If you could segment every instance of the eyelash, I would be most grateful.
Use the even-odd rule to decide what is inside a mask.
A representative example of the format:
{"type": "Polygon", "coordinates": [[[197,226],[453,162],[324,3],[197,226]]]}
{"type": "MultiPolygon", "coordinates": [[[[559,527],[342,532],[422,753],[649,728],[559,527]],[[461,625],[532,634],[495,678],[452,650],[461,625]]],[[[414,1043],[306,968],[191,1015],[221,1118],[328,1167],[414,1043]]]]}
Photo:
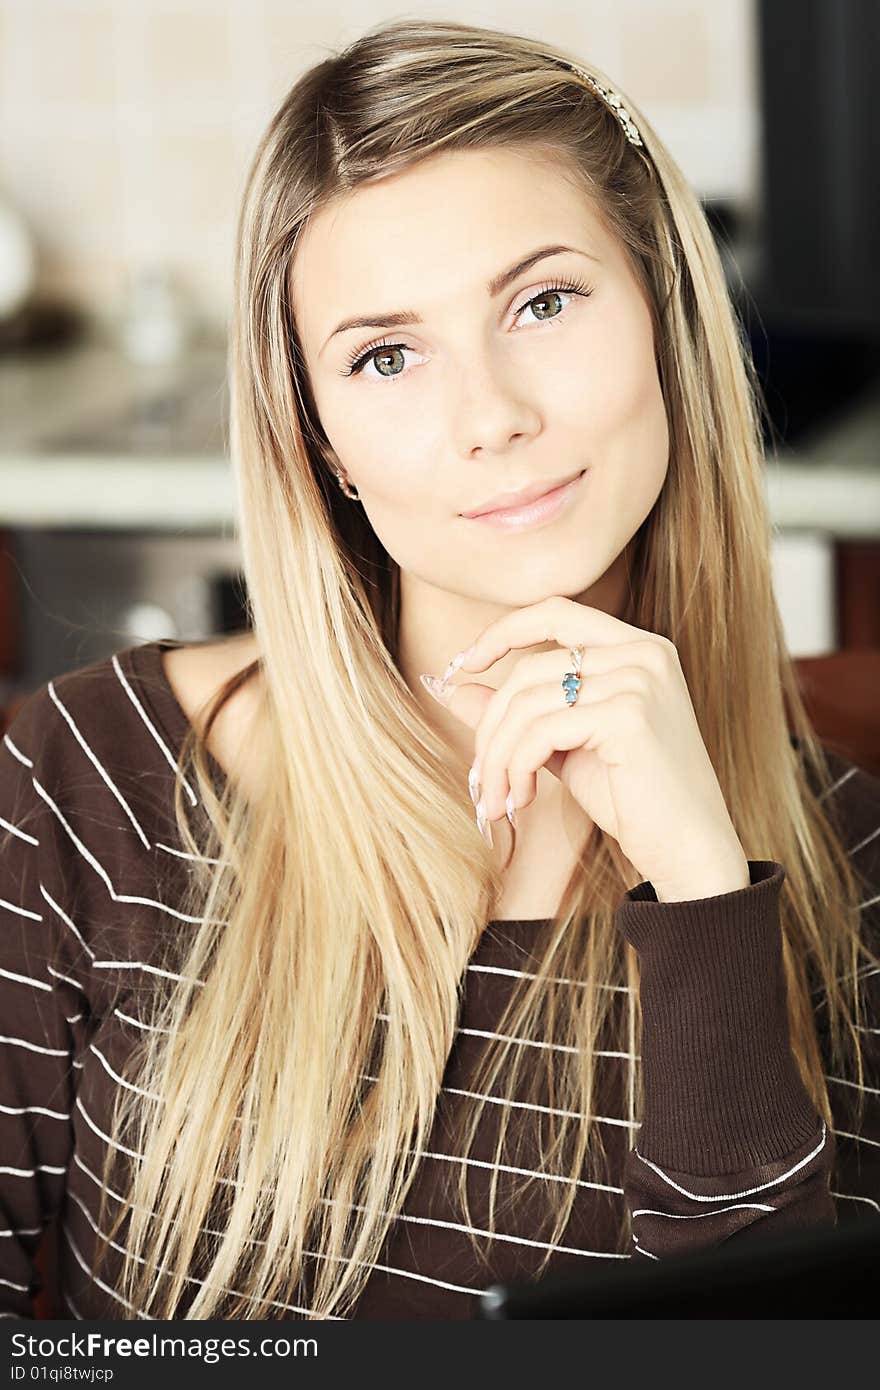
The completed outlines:
{"type": "MultiPolygon", "coordinates": [[[[350,376],[358,374],[370,358],[377,355],[383,350],[405,349],[410,351],[409,344],[389,342],[386,338],[379,341],[371,343],[362,349],[356,349],[349,358],[344,371],[339,375],[350,376]]],[[[592,289],[578,278],[549,283],[523,303],[516,312],[516,318],[529,306],[552,293],[557,292],[587,297],[592,293],[592,289]]],[[[564,309],[561,314],[545,322],[551,324],[559,321],[565,313],[564,309]]]]}

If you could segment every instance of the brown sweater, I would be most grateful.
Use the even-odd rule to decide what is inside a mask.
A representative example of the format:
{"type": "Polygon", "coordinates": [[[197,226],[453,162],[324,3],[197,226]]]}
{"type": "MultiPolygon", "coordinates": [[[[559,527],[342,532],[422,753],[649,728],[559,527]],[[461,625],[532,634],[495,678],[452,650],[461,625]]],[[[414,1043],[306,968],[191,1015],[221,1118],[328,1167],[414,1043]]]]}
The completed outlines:
{"type": "MultiPolygon", "coordinates": [[[[32,1318],[36,1250],[44,1227],[59,1218],[62,1293],[73,1318],[135,1319],[144,1315],[121,1301],[113,1287],[118,1251],[96,1280],[89,1276],[109,1108],[158,970],[150,961],[173,927],[187,862],[176,841],[172,801],[173,771],[188,724],[160,665],[161,643],[147,643],[48,681],[24,701],[0,747],[0,1316],[32,1318]]],[[[584,1261],[657,1258],[723,1241],[847,1219],[880,1220],[880,976],[866,968],[863,988],[866,1110],[860,1127],[852,1116],[853,1078],[828,1074],[835,1126],[827,1132],[806,1095],[791,1054],[784,1006],[779,900],[785,868],[772,860],[750,861],[751,886],[707,899],[660,904],[647,881],[623,896],[617,924],[640,957],[645,1111],[634,1127],[625,1118],[630,1057],[625,1037],[611,1038],[600,1061],[599,1121],[608,1157],[607,1182],[580,1181],[571,1219],[546,1269],[549,1274],[582,1268],[584,1261]],[[625,1204],[633,1215],[634,1245],[622,1255],[616,1242],[625,1204]]],[[[527,1199],[511,1207],[505,1199],[537,1159],[539,1132],[553,1105],[515,1104],[512,1123],[521,1145],[498,1187],[498,1236],[490,1245],[485,1231],[496,1105],[489,1104],[468,1167],[471,1220],[489,1256],[488,1270],[475,1260],[460,1212],[449,1208],[437,1184],[450,1170],[449,1119],[474,1101],[469,1079],[516,978],[529,970],[546,921],[489,922],[467,968],[462,1013],[438,1100],[434,1127],[413,1187],[353,1314],[360,1318],[471,1318],[482,1288],[533,1274],[549,1240],[539,1209],[527,1199]]],[[[832,795],[847,850],[872,885],[861,914],[865,941],[880,953],[880,780],[829,752],[837,780],[832,795]]],[[[278,1302],[277,1318],[309,1317],[309,1309],[278,1302]]],[[[816,1020],[823,1041],[824,1001],[816,992],[816,1020]]],[[[539,1056],[542,1039],[521,1040],[539,1056]]],[[[223,770],[211,760],[218,787],[223,770]]]]}

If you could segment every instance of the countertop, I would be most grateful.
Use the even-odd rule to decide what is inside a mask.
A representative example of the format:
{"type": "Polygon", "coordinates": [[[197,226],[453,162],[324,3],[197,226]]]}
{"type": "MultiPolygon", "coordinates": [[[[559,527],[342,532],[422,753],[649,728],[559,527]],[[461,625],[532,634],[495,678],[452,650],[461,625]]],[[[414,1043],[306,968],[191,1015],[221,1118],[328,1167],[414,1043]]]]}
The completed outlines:
{"type": "Polygon", "coordinates": [[[176,363],[148,366],[131,363],[114,343],[96,335],[71,348],[0,358],[0,526],[13,527],[181,530],[227,530],[235,521],[237,502],[228,455],[228,392],[226,384],[226,343],[206,340],[190,348],[176,363]]]}
{"type": "MultiPolygon", "coordinates": [[[[71,528],[228,531],[236,522],[237,498],[228,457],[228,400],[225,341],[203,341],[173,365],[141,366],[130,363],[108,336],[97,334],[70,348],[0,358],[0,526],[10,528],[71,528]]],[[[817,531],[841,537],[880,538],[880,383],[855,407],[796,450],[780,450],[767,458],[766,482],[771,524],[778,529],[817,531]]]]}

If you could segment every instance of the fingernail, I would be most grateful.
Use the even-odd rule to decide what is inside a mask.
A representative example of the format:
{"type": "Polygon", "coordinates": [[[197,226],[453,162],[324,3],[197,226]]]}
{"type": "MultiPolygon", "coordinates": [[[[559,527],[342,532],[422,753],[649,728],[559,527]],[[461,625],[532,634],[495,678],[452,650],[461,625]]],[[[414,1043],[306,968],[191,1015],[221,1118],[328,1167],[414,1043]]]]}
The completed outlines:
{"type": "Polygon", "coordinates": [[[440,703],[448,706],[454,693],[454,688],[447,687],[444,680],[429,674],[420,674],[419,679],[428,692],[440,703]]]}
{"type": "Polygon", "coordinates": [[[505,804],[507,817],[512,827],[516,829],[516,812],[513,800],[513,794],[511,789],[508,793],[505,804]]]}
{"type": "Polygon", "coordinates": [[[490,848],[493,847],[493,840],[490,822],[488,820],[482,798],[477,802],[476,812],[476,816],[478,827],[484,839],[490,848]]]}
{"type": "Polygon", "coordinates": [[[445,671],[441,679],[446,683],[460,667],[467,658],[470,648],[455,655],[450,662],[445,671]]]}
{"type": "Polygon", "coordinates": [[[468,774],[468,780],[469,794],[475,807],[481,795],[479,762],[475,760],[468,774]]]}

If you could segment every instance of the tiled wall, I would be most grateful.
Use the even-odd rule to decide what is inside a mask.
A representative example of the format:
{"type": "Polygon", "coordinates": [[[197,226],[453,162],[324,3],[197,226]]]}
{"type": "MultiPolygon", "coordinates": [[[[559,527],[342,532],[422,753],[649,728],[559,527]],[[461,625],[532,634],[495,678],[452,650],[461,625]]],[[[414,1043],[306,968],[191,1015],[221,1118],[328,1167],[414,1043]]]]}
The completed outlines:
{"type": "Polygon", "coordinates": [[[99,316],[116,316],[135,268],[159,264],[175,274],[200,315],[222,326],[228,309],[233,222],[247,162],[270,113],[301,71],[384,19],[430,16],[478,23],[557,41],[605,70],[645,111],[699,193],[753,202],[757,173],[753,0],[590,0],[542,5],[538,22],[533,4],[518,0],[461,4],[306,3],[302,0],[0,0],[0,191],[26,215],[38,241],[43,289],[71,298],[99,316]]]}

